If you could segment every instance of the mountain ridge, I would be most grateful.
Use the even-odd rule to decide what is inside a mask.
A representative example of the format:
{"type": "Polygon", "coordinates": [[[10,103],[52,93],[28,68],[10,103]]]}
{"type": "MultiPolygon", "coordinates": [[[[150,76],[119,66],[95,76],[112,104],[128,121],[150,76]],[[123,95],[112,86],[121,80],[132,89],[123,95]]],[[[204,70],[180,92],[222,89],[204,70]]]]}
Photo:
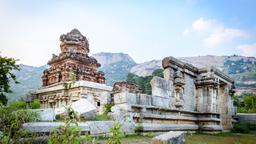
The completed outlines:
{"type": "MultiPolygon", "coordinates": [[[[205,66],[212,65],[235,78],[237,83],[235,84],[240,87],[256,88],[256,57],[247,57],[235,55],[229,56],[224,56],[204,55],[206,56],[184,57],[177,58],[181,60],[181,61],[189,63],[200,68],[205,66]]],[[[122,53],[116,53],[103,52],[99,53],[92,54],[101,64],[100,70],[104,72],[108,85],[112,85],[115,81],[125,80],[128,73],[133,73],[140,76],[145,76],[150,75],[153,71],[157,69],[162,68],[161,64],[161,60],[154,60],[148,61],[141,63],[136,63],[128,54],[122,53]]],[[[28,92],[33,92],[39,88],[42,84],[41,79],[42,71],[48,67],[48,65],[45,65],[38,67],[21,64],[21,71],[16,71],[13,73],[17,76],[17,80],[21,83],[17,85],[11,82],[11,87],[14,93],[8,94],[8,98],[10,101],[17,100],[18,98],[26,96],[28,92]]]]}

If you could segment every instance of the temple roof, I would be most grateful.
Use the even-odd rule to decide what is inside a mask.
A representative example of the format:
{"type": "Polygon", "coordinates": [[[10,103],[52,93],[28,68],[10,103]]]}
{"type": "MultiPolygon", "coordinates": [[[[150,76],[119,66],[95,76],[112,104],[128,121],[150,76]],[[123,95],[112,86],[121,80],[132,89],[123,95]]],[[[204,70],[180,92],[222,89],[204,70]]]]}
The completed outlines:
{"type": "Polygon", "coordinates": [[[74,29],[72,30],[66,34],[62,34],[60,37],[61,45],[61,51],[63,52],[67,52],[74,51],[86,54],[89,53],[89,43],[86,37],[83,35],[81,33],[78,29],[74,29]]]}

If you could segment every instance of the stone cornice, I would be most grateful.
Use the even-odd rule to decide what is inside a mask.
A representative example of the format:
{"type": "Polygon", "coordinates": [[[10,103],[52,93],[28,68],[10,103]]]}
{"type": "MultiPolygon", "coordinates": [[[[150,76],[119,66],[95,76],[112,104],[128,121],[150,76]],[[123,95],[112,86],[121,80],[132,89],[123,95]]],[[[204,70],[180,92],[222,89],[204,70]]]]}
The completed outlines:
{"type": "Polygon", "coordinates": [[[189,69],[190,73],[187,73],[191,75],[191,73],[192,72],[196,74],[197,72],[198,74],[198,68],[197,68],[190,64],[186,63],[183,62],[171,56],[167,57],[162,60],[162,66],[164,69],[170,67],[176,69],[179,67],[184,70],[182,71],[186,73],[188,72],[187,69],[188,71],[189,69]]]}
{"type": "MultiPolygon", "coordinates": [[[[71,90],[72,88],[83,87],[94,88],[96,89],[108,91],[112,91],[112,87],[110,86],[106,86],[108,85],[93,82],[87,81],[77,81],[72,85],[71,90]]],[[[65,90],[64,83],[62,82],[63,83],[54,84],[49,86],[43,87],[36,91],[36,94],[48,92],[59,90],[65,90]]]]}

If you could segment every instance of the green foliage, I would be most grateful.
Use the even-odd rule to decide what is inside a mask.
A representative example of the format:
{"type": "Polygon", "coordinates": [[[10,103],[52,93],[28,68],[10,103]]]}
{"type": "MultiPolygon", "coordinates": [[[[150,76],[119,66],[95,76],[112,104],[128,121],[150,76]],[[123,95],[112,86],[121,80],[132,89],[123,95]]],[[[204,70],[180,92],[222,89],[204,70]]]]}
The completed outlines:
{"type": "Polygon", "coordinates": [[[48,143],[51,144],[82,144],[83,142],[83,140],[81,136],[81,130],[78,126],[78,123],[79,119],[77,115],[71,107],[67,107],[68,114],[65,120],[65,125],[63,126],[61,126],[54,130],[50,135],[50,137],[48,143]],[[71,126],[71,122],[74,122],[74,125],[71,126]]]}
{"type": "Polygon", "coordinates": [[[150,82],[154,76],[163,77],[163,71],[162,69],[158,69],[156,70],[151,74],[153,75],[143,77],[130,73],[127,75],[127,77],[126,81],[132,83],[136,84],[144,88],[144,92],[147,94],[151,94],[152,93],[151,89],[152,90],[150,82]]]}
{"type": "Polygon", "coordinates": [[[248,123],[237,123],[237,125],[236,123],[231,131],[237,133],[249,133],[250,132],[249,125],[248,123]]]}
{"type": "Polygon", "coordinates": [[[61,126],[53,131],[50,136],[48,143],[51,144],[81,144],[83,140],[80,133],[81,129],[78,127],[78,123],[76,121],[72,127],[71,124],[71,119],[69,118],[67,118],[65,122],[65,126],[61,126]]]}
{"type": "Polygon", "coordinates": [[[241,95],[242,96],[239,96],[243,98],[241,99],[240,100],[238,96],[235,96],[233,97],[234,101],[234,105],[237,106],[237,111],[240,113],[255,113],[256,111],[256,95],[254,94],[249,93],[245,93],[241,95]]]}
{"type": "Polygon", "coordinates": [[[243,100],[245,108],[248,112],[252,112],[252,113],[256,112],[256,95],[251,95],[253,96],[248,96],[244,97],[244,102],[243,100]]]}
{"type": "Polygon", "coordinates": [[[92,138],[92,136],[88,133],[86,133],[85,137],[86,135],[86,143],[84,144],[96,144],[95,139],[96,138],[92,138]]]}
{"type": "Polygon", "coordinates": [[[164,77],[163,73],[163,69],[156,69],[152,74],[152,76],[158,76],[163,78],[164,77]]]}
{"type": "Polygon", "coordinates": [[[39,99],[35,99],[30,103],[30,107],[33,109],[39,109],[40,107],[40,100],[39,99]]]}
{"type": "Polygon", "coordinates": [[[9,108],[14,111],[17,110],[21,109],[25,109],[26,107],[26,103],[23,101],[19,101],[17,102],[13,102],[9,104],[9,108]]]}
{"type": "Polygon", "coordinates": [[[111,120],[109,116],[107,114],[103,113],[104,114],[98,115],[96,116],[95,120],[98,121],[104,121],[111,120]]]}
{"type": "Polygon", "coordinates": [[[116,122],[114,125],[114,127],[110,128],[110,133],[111,131],[112,135],[108,140],[107,144],[121,144],[121,139],[124,135],[122,131],[120,130],[122,125],[120,123],[116,122]]]}
{"type": "Polygon", "coordinates": [[[31,137],[32,135],[30,132],[23,128],[22,129],[22,124],[27,122],[36,121],[37,119],[37,115],[36,113],[29,110],[23,109],[19,102],[18,105],[13,104],[9,106],[1,106],[0,109],[0,131],[2,131],[4,136],[2,140],[0,140],[0,143],[10,143],[11,140],[14,143],[16,143],[20,138],[25,137],[31,137]]]}
{"type": "Polygon", "coordinates": [[[6,105],[8,100],[7,101],[6,94],[6,93],[10,93],[12,92],[10,88],[10,81],[12,80],[16,82],[14,83],[18,83],[18,81],[16,81],[16,77],[13,73],[12,71],[15,70],[19,70],[19,66],[17,65],[16,64],[16,60],[12,58],[9,58],[0,56],[0,103],[6,105]]]}
{"type": "Polygon", "coordinates": [[[112,109],[113,104],[105,104],[104,107],[104,112],[102,113],[107,114],[110,112],[111,112],[111,107],[112,109]]]}

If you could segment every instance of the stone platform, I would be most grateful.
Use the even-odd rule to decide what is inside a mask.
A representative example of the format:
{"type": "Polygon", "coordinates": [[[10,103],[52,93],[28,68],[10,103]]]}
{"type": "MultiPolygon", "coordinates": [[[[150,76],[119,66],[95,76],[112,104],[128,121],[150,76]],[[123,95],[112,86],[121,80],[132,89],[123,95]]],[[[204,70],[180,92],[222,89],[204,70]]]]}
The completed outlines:
{"type": "MultiPolygon", "coordinates": [[[[82,133],[87,133],[87,132],[91,135],[102,136],[106,136],[110,134],[110,133],[109,129],[113,127],[115,122],[113,121],[88,121],[86,122],[80,122],[78,123],[78,127],[80,128],[82,133]]],[[[59,127],[59,126],[63,126],[66,124],[63,122],[29,122],[31,123],[27,123],[23,124],[23,127],[35,133],[48,133],[48,134],[53,130],[59,127]]],[[[134,127],[131,126],[131,125],[124,123],[122,123],[121,131],[122,131],[126,134],[130,134],[134,133],[134,127]]],[[[71,123],[71,126],[74,126],[74,123],[71,123]]]]}

